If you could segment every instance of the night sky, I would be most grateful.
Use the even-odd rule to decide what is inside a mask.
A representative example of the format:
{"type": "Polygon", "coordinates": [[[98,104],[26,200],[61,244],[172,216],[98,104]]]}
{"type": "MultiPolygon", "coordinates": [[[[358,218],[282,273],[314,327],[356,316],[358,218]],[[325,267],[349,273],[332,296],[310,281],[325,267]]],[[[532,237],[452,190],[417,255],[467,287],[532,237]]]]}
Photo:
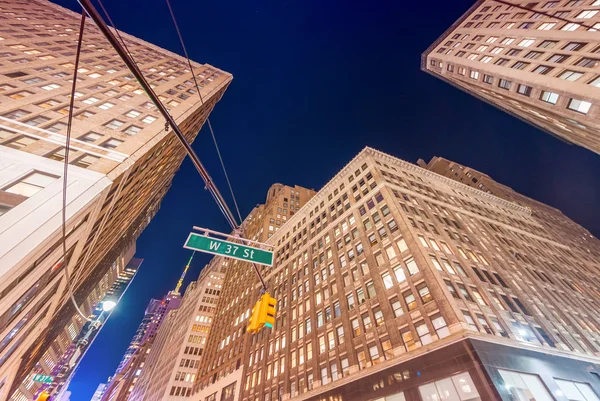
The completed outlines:
{"type": "MultiPolygon", "coordinates": [[[[442,156],[479,170],[522,193],[557,208],[595,234],[600,236],[600,214],[596,209],[600,202],[600,156],[584,149],[566,144],[419,70],[421,53],[472,4],[472,0],[388,1],[351,2],[338,0],[249,0],[191,1],[171,0],[191,58],[231,72],[235,79],[210,117],[244,217],[257,203],[263,203],[268,187],[275,182],[318,189],[367,145],[409,161],[442,156]]],[[[83,360],[70,388],[73,401],[89,401],[97,385],[113,373],[140,321],[150,297],[160,298],[174,286],[191,252],[181,247],[193,225],[228,232],[228,227],[191,163],[185,160],[159,212],[137,242],[137,256],[146,259],[129,290],[83,360]]],[[[169,50],[183,54],[164,0],[103,0],[118,28],[169,50]]],[[[224,194],[227,189],[208,129],[203,129],[193,145],[224,194]]],[[[209,259],[207,255],[197,255],[185,283],[195,278],[209,259]]],[[[58,3],[79,11],[74,0],[62,0],[58,3]]]]}

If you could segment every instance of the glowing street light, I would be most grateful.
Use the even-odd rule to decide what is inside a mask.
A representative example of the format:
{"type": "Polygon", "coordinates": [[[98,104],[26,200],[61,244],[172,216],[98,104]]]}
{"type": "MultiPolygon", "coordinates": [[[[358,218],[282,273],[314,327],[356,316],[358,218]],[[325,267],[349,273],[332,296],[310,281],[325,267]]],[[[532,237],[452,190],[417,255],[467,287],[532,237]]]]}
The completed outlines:
{"type": "Polygon", "coordinates": [[[115,302],[111,300],[107,300],[102,302],[102,307],[103,311],[108,312],[110,311],[117,305],[116,302],[115,302]]]}

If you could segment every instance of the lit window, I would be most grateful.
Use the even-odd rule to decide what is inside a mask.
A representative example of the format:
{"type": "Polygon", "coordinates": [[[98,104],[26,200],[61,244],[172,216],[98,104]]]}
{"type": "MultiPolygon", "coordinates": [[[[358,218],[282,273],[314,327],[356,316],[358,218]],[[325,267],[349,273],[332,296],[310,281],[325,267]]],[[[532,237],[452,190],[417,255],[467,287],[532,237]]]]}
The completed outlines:
{"type": "Polygon", "coordinates": [[[519,84],[517,88],[517,92],[525,96],[530,96],[532,91],[532,87],[526,85],[520,84],[519,84]]]}
{"type": "Polygon", "coordinates": [[[99,101],[99,99],[94,97],[89,97],[91,98],[88,98],[84,100],[83,99],[83,103],[89,104],[93,104],[99,101]]]}
{"type": "Polygon", "coordinates": [[[566,70],[561,75],[560,73],[559,78],[570,81],[575,81],[581,77],[582,75],[583,77],[583,73],[578,72],[574,71],[566,70]]]}
{"type": "Polygon", "coordinates": [[[147,124],[150,124],[155,121],[157,120],[157,118],[149,115],[142,119],[142,123],[143,122],[147,124]]]}
{"type": "Polygon", "coordinates": [[[79,158],[72,163],[74,165],[79,167],[86,168],[90,166],[94,161],[99,160],[99,157],[87,154],[85,154],[85,155],[79,158]]]}
{"type": "Polygon", "coordinates": [[[20,99],[31,95],[34,93],[27,91],[19,91],[21,92],[16,92],[10,95],[7,95],[11,98],[16,99],[20,99]]]}
{"type": "Polygon", "coordinates": [[[37,104],[37,106],[47,109],[55,106],[61,103],[57,100],[51,99],[41,103],[37,104]]]}
{"type": "Polygon", "coordinates": [[[553,399],[538,376],[519,372],[497,369],[504,382],[504,386],[511,394],[512,398],[517,399],[526,399],[530,400],[534,399],[538,401],[552,401],[553,399]]]}
{"type": "Polygon", "coordinates": [[[579,24],[573,23],[566,23],[561,29],[561,30],[566,31],[573,31],[577,30],[580,26],[579,24]]]}
{"type": "Polygon", "coordinates": [[[49,131],[57,133],[64,130],[66,134],[67,124],[63,122],[58,122],[46,128],[49,131]]]}
{"type": "Polygon", "coordinates": [[[541,30],[550,30],[554,28],[555,25],[556,27],[556,23],[543,23],[536,29],[541,30]]]}
{"type": "Polygon", "coordinates": [[[127,117],[134,118],[138,117],[141,113],[139,111],[133,110],[131,110],[125,114],[127,117]]]}
{"type": "Polygon", "coordinates": [[[131,125],[125,130],[123,132],[129,135],[135,135],[141,131],[142,129],[143,128],[133,125],[131,125]]]}
{"type": "Polygon", "coordinates": [[[50,120],[50,118],[43,116],[38,116],[36,117],[31,119],[25,122],[27,125],[34,126],[38,126],[50,120]]]}
{"type": "Polygon", "coordinates": [[[600,88],[600,76],[596,78],[587,84],[597,87],[599,87],[600,88]]]}
{"type": "Polygon", "coordinates": [[[34,172],[2,189],[7,192],[28,197],[32,196],[55,181],[59,177],[39,172],[34,172]]]}
{"type": "Polygon", "coordinates": [[[519,42],[518,46],[523,47],[528,47],[534,43],[536,41],[533,39],[525,39],[520,42],[519,42]]]}
{"type": "Polygon", "coordinates": [[[97,107],[101,108],[99,109],[107,110],[113,107],[114,105],[113,103],[107,102],[97,107]]]}
{"type": "Polygon", "coordinates": [[[598,12],[598,10],[585,10],[581,12],[574,18],[588,19],[591,18],[597,14],[598,12]]]}
{"type": "Polygon", "coordinates": [[[101,74],[97,73],[94,73],[87,75],[91,78],[98,78],[102,76],[101,74]]]}
{"type": "Polygon", "coordinates": [[[438,316],[436,317],[432,317],[432,324],[437,334],[439,339],[446,337],[450,335],[450,332],[445,321],[442,316],[438,316]]]}
{"type": "Polygon", "coordinates": [[[500,79],[499,82],[498,87],[502,88],[503,89],[509,90],[511,85],[511,81],[506,80],[504,79],[500,79]]]}
{"type": "Polygon", "coordinates": [[[0,92],[2,92],[8,90],[14,89],[15,87],[11,85],[7,84],[0,84],[0,92]]]}
{"type": "Polygon", "coordinates": [[[600,401],[600,400],[593,390],[589,384],[570,381],[558,379],[555,379],[556,383],[566,398],[570,400],[583,401],[600,401]]]}
{"type": "Polygon", "coordinates": [[[109,122],[110,123],[105,124],[105,125],[107,128],[116,129],[120,128],[124,123],[125,122],[118,120],[114,119],[109,122]]]}
{"type": "Polygon", "coordinates": [[[90,143],[95,141],[101,138],[104,135],[94,132],[90,132],[78,138],[79,140],[90,143]]]}
{"type": "Polygon", "coordinates": [[[26,136],[21,136],[16,138],[9,142],[3,144],[3,146],[12,147],[10,148],[17,149],[21,149],[27,146],[36,142],[37,142],[37,139],[26,136]]]}
{"type": "MultiPolygon", "coordinates": [[[[453,376],[424,385],[420,386],[419,390],[422,399],[427,401],[434,400],[457,400],[480,401],[482,400],[468,372],[464,372],[453,376]]],[[[535,399],[532,394],[528,399],[533,399],[540,401],[548,401],[541,398],[538,400],[538,396],[535,392],[535,399]]],[[[515,397],[515,399],[520,399],[522,398],[515,397]]]]}
{"type": "Polygon", "coordinates": [[[559,95],[555,93],[547,91],[542,91],[540,99],[541,100],[548,103],[555,104],[556,104],[557,101],[559,97],[559,95]]]}
{"type": "Polygon", "coordinates": [[[123,141],[116,139],[112,138],[108,140],[100,145],[102,147],[109,149],[113,149],[123,143],[123,141]]]}
{"type": "Polygon", "coordinates": [[[583,114],[587,114],[591,106],[591,103],[589,102],[573,98],[569,101],[568,108],[569,109],[583,114]]]}
{"type": "Polygon", "coordinates": [[[84,120],[91,117],[92,116],[96,114],[92,112],[86,110],[74,116],[78,119],[80,120],[84,120]]]}
{"type": "Polygon", "coordinates": [[[60,85],[52,83],[41,87],[42,89],[47,90],[51,90],[60,88],[60,85]]]}

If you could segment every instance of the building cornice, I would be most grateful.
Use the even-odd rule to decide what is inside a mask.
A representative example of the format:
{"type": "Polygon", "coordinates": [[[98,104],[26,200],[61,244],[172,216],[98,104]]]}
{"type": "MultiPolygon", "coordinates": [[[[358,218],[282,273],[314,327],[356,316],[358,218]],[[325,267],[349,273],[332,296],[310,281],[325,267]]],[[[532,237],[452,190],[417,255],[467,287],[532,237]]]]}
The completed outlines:
{"type": "Polygon", "coordinates": [[[459,189],[464,192],[472,194],[476,197],[482,198],[531,217],[531,209],[508,201],[438,174],[370,147],[365,147],[331,179],[292,217],[288,219],[286,223],[265,242],[273,245],[284,235],[284,227],[293,226],[297,224],[303,217],[307,217],[305,211],[311,210],[323,200],[328,192],[339,185],[354,166],[356,164],[371,157],[379,158],[395,164],[405,169],[427,178],[439,181],[450,187],[459,189]]]}

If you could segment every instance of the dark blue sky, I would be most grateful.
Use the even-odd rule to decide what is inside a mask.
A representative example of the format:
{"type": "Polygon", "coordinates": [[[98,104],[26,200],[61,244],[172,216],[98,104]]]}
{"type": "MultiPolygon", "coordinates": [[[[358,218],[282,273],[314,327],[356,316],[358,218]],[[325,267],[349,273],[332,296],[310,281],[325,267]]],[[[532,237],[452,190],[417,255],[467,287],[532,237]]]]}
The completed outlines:
{"type": "MultiPolygon", "coordinates": [[[[389,1],[350,2],[339,0],[222,0],[214,2],[171,0],[192,60],[211,64],[232,73],[235,78],[211,117],[243,216],[257,203],[263,202],[267,188],[275,181],[318,189],[366,145],[412,162],[438,155],[480,170],[518,191],[558,208],[598,236],[600,232],[600,214],[596,210],[600,200],[600,155],[564,143],[420,71],[420,54],[473,3],[469,0],[389,1]]],[[[113,373],[135,331],[150,297],[161,297],[173,287],[190,253],[181,247],[193,224],[227,232],[227,226],[189,161],[185,161],[163,203],[160,211],[138,241],[137,256],[145,259],[139,274],[81,364],[71,386],[72,401],[89,401],[97,385],[113,373]]],[[[103,0],[118,28],[174,52],[182,53],[164,0],[103,0]]],[[[224,193],[226,187],[208,130],[204,128],[193,145],[224,193]]],[[[187,281],[194,279],[209,257],[200,254],[194,261],[187,281]]],[[[59,0],[59,4],[78,10],[75,0],[59,0]]]]}

